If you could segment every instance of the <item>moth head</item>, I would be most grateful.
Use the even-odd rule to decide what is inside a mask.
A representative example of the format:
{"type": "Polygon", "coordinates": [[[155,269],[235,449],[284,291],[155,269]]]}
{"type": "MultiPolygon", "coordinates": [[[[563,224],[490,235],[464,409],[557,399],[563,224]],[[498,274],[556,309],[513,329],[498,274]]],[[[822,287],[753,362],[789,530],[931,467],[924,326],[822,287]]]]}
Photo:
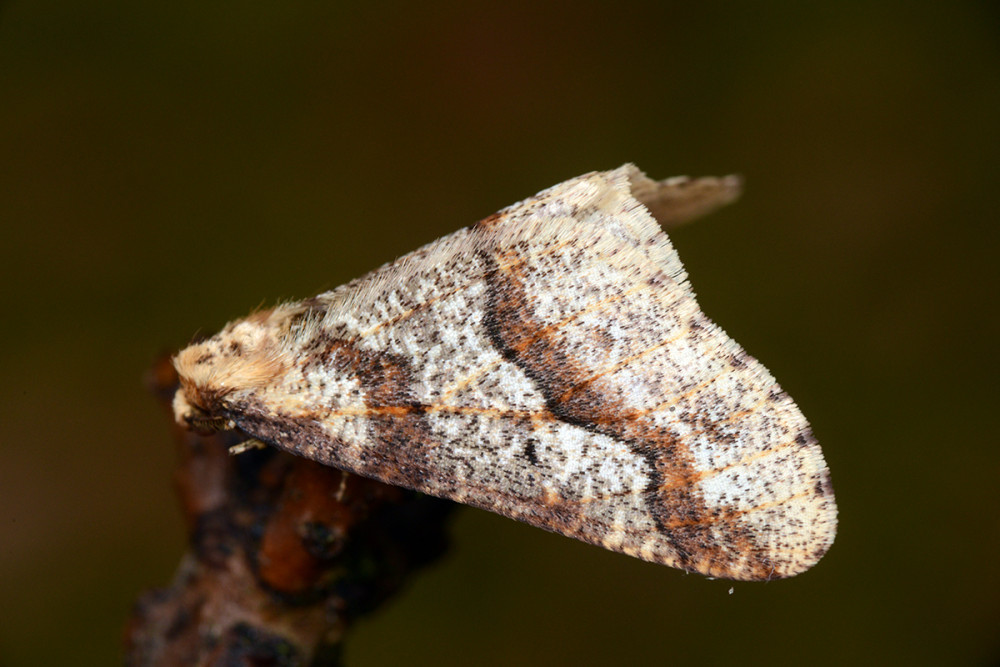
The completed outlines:
{"type": "Polygon", "coordinates": [[[176,393],[172,403],[176,421],[183,426],[198,433],[207,434],[235,429],[235,422],[221,415],[217,415],[189,401],[188,396],[188,391],[181,387],[176,393]]]}
{"type": "Polygon", "coordinates": [[[235,425],[230,414],[234,401],[275,382],[285,372],[287,365],[280,335],[283,327],[276,326],[275,317],[280,309],[259,312],[246,319],[231,323],[213,337],[185,348],[172,359],[179,376],[180,386],[172,403],[176,421],[183,426],[204,432],[233,429],[235,425]]]}

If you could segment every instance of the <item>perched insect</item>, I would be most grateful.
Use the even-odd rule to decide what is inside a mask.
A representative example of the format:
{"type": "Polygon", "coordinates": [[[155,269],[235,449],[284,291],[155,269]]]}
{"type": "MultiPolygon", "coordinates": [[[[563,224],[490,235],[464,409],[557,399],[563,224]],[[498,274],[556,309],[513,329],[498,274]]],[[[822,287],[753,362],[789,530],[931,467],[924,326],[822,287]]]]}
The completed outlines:
{"type": "Polygon", "coordinates": [[[248,437],[340,469],[486,509],[619,552],[716,577],[759,580],[792,576],[814,565],[830,547],[836,532],[836,507],[825,461],[801,412],[770,374],[700,311],[679,258],[659,225],[696,217],[737,197],[737,178],[652,181],[630,164],[612,171],[584,175],[551,188],[329,292],[255,313],[181,352],[173,359],[182,381],[173,403],[177,420],[189,426],[240,430],[248,437]]]}

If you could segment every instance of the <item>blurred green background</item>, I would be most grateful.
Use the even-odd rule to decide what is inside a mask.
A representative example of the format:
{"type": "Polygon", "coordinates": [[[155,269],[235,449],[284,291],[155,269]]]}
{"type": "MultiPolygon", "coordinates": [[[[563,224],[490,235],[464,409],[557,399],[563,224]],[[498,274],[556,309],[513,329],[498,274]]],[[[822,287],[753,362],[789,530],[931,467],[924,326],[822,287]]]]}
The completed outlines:
{"type": "Polygon", "coordinates": [[[817,568],[795,579],[762,585],[711,581],[610,553],[469,508],[457,516],[451,553],[389,606],[357,627],[346,650],[348,665],[665,663],[678,664],[993,664],[1000,656],[1000,486],[997,283],[1000,134],[1000,11],[994,2],[534,3],[154,3],[41,1],[0,4],[0,275],[4,312],[0,343],[0,665],[115,663],[130,603],[143,588],[167,584],[186,545],[171,486],[173,451],[167,421],[141,382],[154,357],[257,307],[327,289],[563,179],[632,160],[654,177],[741,172],[748,186],[741,203],[671,234],[707,313],[771,369],[810,417],[830,465],[841,512],[838,541],[817,568]]]}

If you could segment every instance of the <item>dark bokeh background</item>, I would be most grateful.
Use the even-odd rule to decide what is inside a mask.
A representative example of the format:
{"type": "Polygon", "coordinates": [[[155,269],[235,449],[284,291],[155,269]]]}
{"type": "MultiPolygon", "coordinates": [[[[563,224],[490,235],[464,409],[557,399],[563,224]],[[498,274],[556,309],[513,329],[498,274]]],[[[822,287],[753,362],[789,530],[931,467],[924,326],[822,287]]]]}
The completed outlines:
{"type": "Polygon", "coordinates": [[[347,649],[348,664],[568,664],[572,662],[985,664],[1000,657],[1000,454],[997,447],[997,281],[1000,121],[1000,12],[989,2],[663,3],[472,6],[465,3],[149,3],[44,1],[0,4],[0,281],[4,312],[0,346],[0,661],[3,665],[115,663],[123,620],[140,589],[168,583],[185,543],[170,484],[173,451],[165,419],[141,384],[152,358],[257,307],[329,288],[565,178],[632,160],[655,177],[741,172],[748,190],[738,205],[672,234],[705,310],[773,371],[811,419],[830,463],[841,512],[839,540],[813,572],[769,585],[710,581],[593,548],[475,510],[459,513],[450,555],[386,609],[357,628],[347,649]]]}

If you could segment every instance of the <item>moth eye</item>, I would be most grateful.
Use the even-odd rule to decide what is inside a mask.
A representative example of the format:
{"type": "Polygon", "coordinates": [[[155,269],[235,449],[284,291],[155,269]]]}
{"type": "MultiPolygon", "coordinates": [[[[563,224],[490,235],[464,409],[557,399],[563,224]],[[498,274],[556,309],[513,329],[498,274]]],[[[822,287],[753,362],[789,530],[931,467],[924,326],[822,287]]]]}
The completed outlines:
{"type": "Polygon", "coordinates": [[[223,431],[231,430],[232,425],[229,420],[221,417],[196,417],[189,419],[191,429],[203,434],[212,434],[223,431]]]}
{"type": "Polygon", "coordinates": [[[208,435],[227,430],[231,430],[233,427],[232,421],[224,417],[211,415],[191,405],[191,412],[185,415],[184,419],[190,429],[204,435],[208,435]]]}

